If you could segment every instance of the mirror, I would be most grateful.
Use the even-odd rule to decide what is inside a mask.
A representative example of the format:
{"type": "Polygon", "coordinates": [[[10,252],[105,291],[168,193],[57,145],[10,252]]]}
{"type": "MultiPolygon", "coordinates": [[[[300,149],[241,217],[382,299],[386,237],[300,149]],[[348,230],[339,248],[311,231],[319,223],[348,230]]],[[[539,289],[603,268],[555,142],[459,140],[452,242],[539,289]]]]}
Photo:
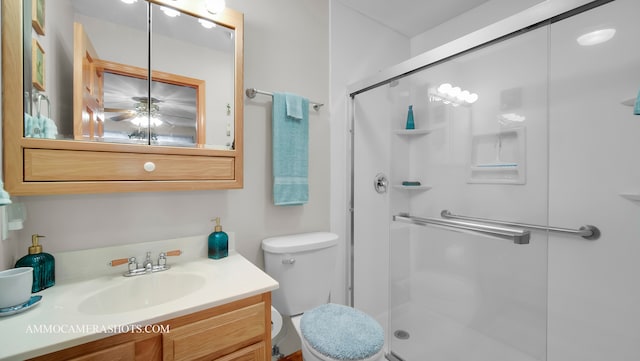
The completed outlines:
{"type": "Polygon", "coordinates": [[[43,0],[32,0],[32,12],[27,11],[29,0],[25,2],[25,34],[35,34],[23,44],[30,51],[25,51],[25,110],[24,137],[86,141],[106,143],[126,143],[231,150],[235,149],[236,99],[235,75],[236,67],[235,30],[215,22],[216,16],[205,11],[203,0],[168,0],[162,1],[126,0],[57,0],[44,11],[43,0]],[[46,13],[46,25],[37,30],[31,14],[46,13]]]}

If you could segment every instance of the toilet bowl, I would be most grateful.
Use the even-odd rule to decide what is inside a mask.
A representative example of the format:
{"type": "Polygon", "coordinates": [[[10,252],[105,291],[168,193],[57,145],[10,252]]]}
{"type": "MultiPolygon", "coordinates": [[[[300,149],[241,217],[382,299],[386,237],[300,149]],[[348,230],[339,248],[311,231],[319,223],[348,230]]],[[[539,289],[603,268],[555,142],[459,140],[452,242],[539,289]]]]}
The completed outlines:
{"type": "Polygon", "coordinates": [[[262,241],[266,272],[279,282],[279,288],[272,293],[273,306],[284,316],[290,316],[295,329],[301,340],[304,361],[376,361],[384,359],[383,345],[384,341],[384,332],[378,322],[366,314],[351,307],[327,303],[329,299],[333,274],[326,271],[335,269],[337,254],[338,235],[326,232],[317,232],[268,238],[262,241]]]}
{"type": "Polygon", "coordinates": [[[281,315],[277,310],[275,307],[271,306],[271,339],[274,340],[276,336],[278,336],[282,329],[283,324],[283,320],[281,315]]]}

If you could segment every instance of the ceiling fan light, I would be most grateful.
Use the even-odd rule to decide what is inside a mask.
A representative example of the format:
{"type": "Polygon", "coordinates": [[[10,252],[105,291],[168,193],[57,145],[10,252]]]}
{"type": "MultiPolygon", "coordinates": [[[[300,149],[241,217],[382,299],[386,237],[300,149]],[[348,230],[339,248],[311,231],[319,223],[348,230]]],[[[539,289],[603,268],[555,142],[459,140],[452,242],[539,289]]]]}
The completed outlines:
{"type": "Polygon", "coordinates": [[[213,14],[217,14],[221,12],[225,9],[226,5],[226,4],[225,0],[207,0],[206,4],[206,8],[209,13],[213,14]]]}

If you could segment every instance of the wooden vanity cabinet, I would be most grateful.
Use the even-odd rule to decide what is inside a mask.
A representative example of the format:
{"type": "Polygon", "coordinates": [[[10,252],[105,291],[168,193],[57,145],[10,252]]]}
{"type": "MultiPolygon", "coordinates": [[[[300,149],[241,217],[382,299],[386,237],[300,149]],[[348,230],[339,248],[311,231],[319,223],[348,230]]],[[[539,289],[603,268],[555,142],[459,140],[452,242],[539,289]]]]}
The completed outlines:
{"type": "Polygon", "coordinates": [[[269,292],[255,296],[158,323],[168,332],[160,333],[123,333],[34,358],[30,360],[39,361],[71,360],[76,361],[110,361],[114,360],[133,361],[161,361],[204,360],[227,361],[266,361],[271,359],[271,296],[269,292]]]}

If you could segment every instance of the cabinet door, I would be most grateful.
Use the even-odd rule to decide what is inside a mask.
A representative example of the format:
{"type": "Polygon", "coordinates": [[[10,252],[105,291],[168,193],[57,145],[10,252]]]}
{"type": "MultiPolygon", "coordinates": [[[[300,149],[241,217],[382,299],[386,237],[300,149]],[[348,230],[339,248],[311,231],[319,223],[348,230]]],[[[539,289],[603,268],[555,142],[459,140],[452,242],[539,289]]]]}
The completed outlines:
{"type": "Polygon", "coordinates": [[[97,71],[94,62],[98,57],[95,49],[80,23],[74,23],[74,62],[74,138],[78,140],[93,140],[102,138],[103,134],[103,93],[102,88],[103,82],[102,73],[97,71]]]}
{"type": "Polygon", "coordinates": [[[268,361],[265,359],[266,355],[265,350],[266,346],[264,342],[261,342],[245,348],[244,348],[226,356],[216,359],[216,361],[268,361]]]}
{"type": "Polygon", "coordinates": [[[78,357],[70,359],[70,361],[135,361],[135,342],[130,342],[115,346],[102,350],[94,352],[78,357]]]}
{"type": "MultiPolygon", "coordinates": [[[[173,329],[168,333],[163,334],[163,361],[214,359],[231,354],[240,349],[264,340],[266,332],[265,315],[265,305],[263,301],[259,303],[173,329]]],[[[245,360],[241,358],[237,360],[245,360]]]]}
{"type": "Polygon", "coordinates": [[[158,361],[162,360],[162,339],[161,334],[120,334],[114,336],[80,345],[30,359],[30,361],[138,361],[158,361]]]}

